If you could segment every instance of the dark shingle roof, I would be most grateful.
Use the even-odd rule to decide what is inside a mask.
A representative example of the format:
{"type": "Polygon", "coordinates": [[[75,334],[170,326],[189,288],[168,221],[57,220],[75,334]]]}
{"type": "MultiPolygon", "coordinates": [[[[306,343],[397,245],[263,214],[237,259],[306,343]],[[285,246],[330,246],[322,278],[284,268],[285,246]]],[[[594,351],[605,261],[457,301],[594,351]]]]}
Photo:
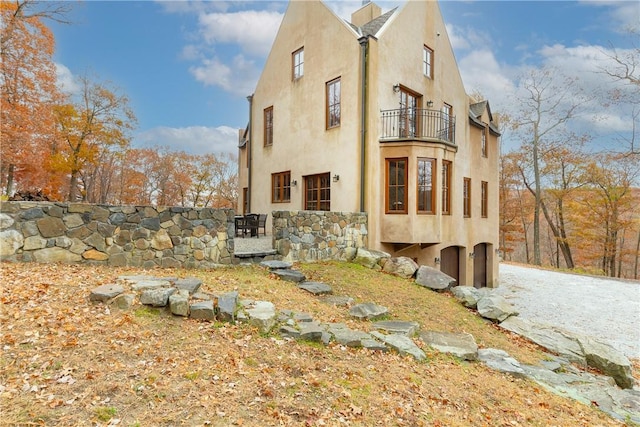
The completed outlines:
{"type": "Polygon", "coordinates": [[[397,7],[363,25],[360,30],[363,36],[373,36],[375,37],[377,33],[393,14],[396,11],[397,7]]]}
{"type": "Polygon", "coordinates": [[[488,101],[485,100],[480,102],[469,105],[469,117],[472,122],[473,123],[481,127],[486,125],[479,119],[486,109],[488,111],[490,123],[489,124],[489,129],[497,135],[499,136],[500,132],[496,125],[494,124],[493,119],[488,101]]]}

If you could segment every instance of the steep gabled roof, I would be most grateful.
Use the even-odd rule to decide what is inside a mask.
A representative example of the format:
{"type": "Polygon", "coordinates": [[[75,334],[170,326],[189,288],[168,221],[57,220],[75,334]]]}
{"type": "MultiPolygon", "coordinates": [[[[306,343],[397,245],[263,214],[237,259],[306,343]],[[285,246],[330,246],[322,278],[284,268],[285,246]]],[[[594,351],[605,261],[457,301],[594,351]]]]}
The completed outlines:
{"type": "Polygon", "coordinates": [[[379,31],[394,13],[398,8],[396,7],[376,18],[363,25],[361,28],[347,21],[344,21],[358,33],[362,36],[371,36],[376,37],[379,31]]]}
{"type": "Polygon", "coordinates": [[[485,125],[480,118],[486,110],[489,117],[489,126],[490,130],[498,136],[500,136],[500,132],[494,122],[489,103],[487,100],[485,100],[469,105],[469,117],[472,123],[477,125],[480,127],[484,127],[485,125]]]}

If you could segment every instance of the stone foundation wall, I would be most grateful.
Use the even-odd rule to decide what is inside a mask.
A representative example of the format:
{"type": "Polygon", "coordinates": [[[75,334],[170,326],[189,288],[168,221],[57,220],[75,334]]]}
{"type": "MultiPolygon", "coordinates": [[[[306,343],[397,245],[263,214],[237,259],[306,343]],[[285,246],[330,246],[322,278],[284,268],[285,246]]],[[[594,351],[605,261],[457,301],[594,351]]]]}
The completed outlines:
{"type": "Polygon", "coordinates": [[[0,259],[17,262],[57,262],[102,264],[116,266],[132,266],[148,268],[163,267],[207,268],[222,264],[231,264],[233,255],[234,211],[229,209],[135,206],[114,206],[73,203],[29,202],[3,202],[0,207],[0,259]]]}
{"type": "Polygon", "coordinates": [[[367,228],[368,218],[366,213],[310,211],[275,211],[272,213],[273,219],[273,236],[277,253],[285,260],[307,262],[326,260],[345,260],[353,258],[358,248],[366,248],[368,243],[368,233],[367,228]]]}

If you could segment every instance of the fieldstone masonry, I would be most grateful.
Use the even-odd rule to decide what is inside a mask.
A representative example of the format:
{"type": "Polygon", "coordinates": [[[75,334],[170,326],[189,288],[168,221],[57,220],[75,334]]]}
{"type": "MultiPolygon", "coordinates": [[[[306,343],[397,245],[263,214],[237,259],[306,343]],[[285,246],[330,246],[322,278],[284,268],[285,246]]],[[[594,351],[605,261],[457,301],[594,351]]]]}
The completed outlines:
{"type": "Polygon", "coordinates": [[[137,206],[114,206],[72,203],[34,202],[3,202],[0,208],[0,259],[17,262],[55,262],[101,264],[116,266],[131,266],[147,268],[162,267],[208,268],[223,264],[231,264],[233,255],[234,210],[228,209],[137,206]]]}
{"type": "Polygon", "coordinates": [[[367,213],[308,211],[275,211],[272,213],[273,219],[273,233],[274,247],[279,255],[286,261],[297,261],[306,262],[324,260],[352,260],[358,248],[366,248],[368,243],[367,218],[367,213]]]}

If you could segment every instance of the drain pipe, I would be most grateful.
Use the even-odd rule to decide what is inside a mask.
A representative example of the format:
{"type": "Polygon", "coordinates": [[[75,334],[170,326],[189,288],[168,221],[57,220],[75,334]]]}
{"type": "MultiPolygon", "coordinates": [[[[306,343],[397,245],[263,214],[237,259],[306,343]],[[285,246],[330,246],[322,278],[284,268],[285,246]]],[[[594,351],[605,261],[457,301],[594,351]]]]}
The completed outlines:
{"type": "Polygon", "coordinates": [[[252,183],[252,141],[253,137],[252,130],[252,116],[253,94],[246,97],[249,103],[249,107],[248,140],[248,149],[247,153],[248,159],[248,172],[247,176],[248,180],[247,199],[246,203],[247,207],[247,213],[251,213],[251,205],[252,183]]]}
{"type": "Polygon", "coordinates": [[[361,50],[361,104],[360,143],[361,147],[360,158],[360,212],[364,212],[365,208],[365,169],[366,163],[365,159],[366,149],[366,117],[367,107],[366,103],[367,99],[366,95],[367,85],[367,60],[368,36],[364,36],[359,39],[361,50]]]}

